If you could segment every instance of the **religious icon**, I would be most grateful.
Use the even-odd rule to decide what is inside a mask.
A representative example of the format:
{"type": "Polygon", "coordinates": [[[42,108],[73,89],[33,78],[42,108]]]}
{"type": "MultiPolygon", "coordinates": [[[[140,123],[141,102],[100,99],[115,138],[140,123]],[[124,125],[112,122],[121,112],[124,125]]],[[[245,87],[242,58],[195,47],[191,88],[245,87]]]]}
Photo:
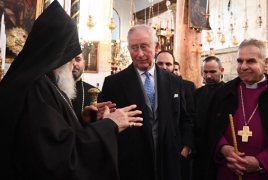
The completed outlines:
{"type": "Polygon", "coordinates": [[[12,0],[6,1],[4,0],[0,0],[0,14],[4,14],[5,18],[5,20],[4,18],[5,24],[7,39],[15,39],[17,38],[16,42],[19,42],[17,47],[10,44],[11,41],[7,41],[7,45],[9,45],[6,49],[6,62],[10,64],[17,55],[22,48],[37,16],[41,15],[37,13],[37,3],[39,6],[39,4],[37,0],[12,0]],[[21,35],[23,36],[17,37],[17,36],[21,35]]]}
{"type": "Polygon", "coordinates": [[[84,58],[86,62],[85,71],[83,72],[88,73],[98,73],[98,48],[99,42],[95,41],[91,41],[93,42],[85,42],[83,47],[82,52],[84,58]]]}
{"type": "Polygon", "coordinates": [[[209,16],[208,5],[208,1],[206,0],[189,0],[189,13],[188,11],[189,21],[188,19],[189,27],[190,27],[198,29],[204,29],[209,30],[211,29],[209,25],[209,16]]]}

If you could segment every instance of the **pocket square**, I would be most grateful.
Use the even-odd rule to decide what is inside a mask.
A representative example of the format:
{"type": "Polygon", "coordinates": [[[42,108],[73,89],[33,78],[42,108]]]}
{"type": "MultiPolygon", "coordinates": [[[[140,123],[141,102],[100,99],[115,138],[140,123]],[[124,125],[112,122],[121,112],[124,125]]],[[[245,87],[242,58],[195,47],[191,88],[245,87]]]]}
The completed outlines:
{"type": "Polygon", "coordinates": [[[178,94],[174,94],[174,98],[177,98],[178,96],[178,94]]]}

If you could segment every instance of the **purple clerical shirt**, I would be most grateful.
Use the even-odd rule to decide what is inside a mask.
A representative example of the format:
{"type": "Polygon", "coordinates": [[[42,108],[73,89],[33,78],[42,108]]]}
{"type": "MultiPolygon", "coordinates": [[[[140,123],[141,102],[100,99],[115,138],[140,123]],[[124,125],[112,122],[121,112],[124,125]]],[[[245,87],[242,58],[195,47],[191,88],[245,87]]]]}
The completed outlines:
{"type": "MultiPolygon", "coordinates": [[[[265,139],[264,131],[261,122],[259,112],[259,107],[256,111],[252,118],[248,124],[250,131],[252,131],[252,136],[248,138],[248,142],[242,142],[242,137],[238,135],[238,130],[242,130],[245,123],[243,115],[240,87],[241,84],[242,88],[245,113],[246,121],[247,123],[258,102],[259,97],[262,91],[266,88],[267,78],[265,81],[258,83],[258,87],[255,89],[250,89],[246,87],[245,83],[242,82],[237,88],[238,94],[238,99],[239,103],[238,108],[233,117],[236,136],[239,151],[244,153],[248,156],[253,156],[260,160],[264,165],[268,160],[268,146],[267,139],[265,139]]],[[[217,180],[237,180],[238,178],[236,174],[230,170],[227,166],[226,160],[220,161],[215,155],[215,162],[219,164],[218,172],[217,176],[217,180]]],[[[218,152],[219,148],[223,145],[227,144],[233,146],[233,142],[231,130],[230,125],[228,127],[219,141],[216,148],[216,152],[218,152]]],[[[268,176],[267,173],[262,174],[258,172],[254,172],[252,173],[245,173],[243,176],[243,180],[268,180],[268,176]]]]}

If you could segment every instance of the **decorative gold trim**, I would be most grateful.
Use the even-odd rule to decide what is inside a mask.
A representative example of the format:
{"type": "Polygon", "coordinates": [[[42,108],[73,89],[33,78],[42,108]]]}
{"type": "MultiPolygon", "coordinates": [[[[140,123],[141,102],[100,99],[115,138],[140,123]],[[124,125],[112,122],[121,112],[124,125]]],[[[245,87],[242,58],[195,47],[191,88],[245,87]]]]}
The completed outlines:
{"type": "Polygon", "coordinates": [[[28,36],[28,34],[25,29],[17,27],[9,30],[8,31],[6,39],[6,45],[11,51],[17,55],[19,54],[19,53],[22,49],[25,43],[28,36]]]}
{"type": "Polygon", "coordinates": [[[78,0],[76,0],[70,5],[73,6],[80,1],[78,0]]]}
{"type": "Polygon", "coordinates": [[[78,17],[78,15],[80,12],[80,10],[79,10],[70,18],[75,18],[77,15],[78,17]]]}

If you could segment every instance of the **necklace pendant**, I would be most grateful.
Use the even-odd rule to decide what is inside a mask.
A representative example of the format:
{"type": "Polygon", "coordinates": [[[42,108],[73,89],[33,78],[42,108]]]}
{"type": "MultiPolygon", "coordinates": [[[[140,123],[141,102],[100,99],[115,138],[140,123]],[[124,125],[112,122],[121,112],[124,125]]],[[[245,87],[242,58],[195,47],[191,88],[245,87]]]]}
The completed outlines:
{"type": "Polygon", "coordinates": [[[242,142],[248,142],[248,137],[251,136],[252,136],[252,131],[250,131],[249,126],[245,125],[244,127],[243,125],[243,130],[238,130],[238,135],[241,136],[242,136],[242,142]]]}

